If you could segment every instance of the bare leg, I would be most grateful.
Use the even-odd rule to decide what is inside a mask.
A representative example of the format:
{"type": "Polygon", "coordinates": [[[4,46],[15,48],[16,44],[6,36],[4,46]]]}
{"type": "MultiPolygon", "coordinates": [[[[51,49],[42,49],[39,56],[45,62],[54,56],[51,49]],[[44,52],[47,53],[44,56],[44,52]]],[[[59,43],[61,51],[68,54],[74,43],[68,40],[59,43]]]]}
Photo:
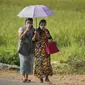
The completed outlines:
{"type": "Polygon", "coordinates": [[[47,75],[45,79],[46,82],[50,82],[49,78],[48,77],[47,75]]]}
{"type": "Polygon", "coordinates": [[[25,74],[25,78],[28,79],[28,74],[25,74]]]}
{"type": "Polygon", "coordinates": [[[43,78],[41,76],[40,81],[42,84],[43,82],[43,78]]]}
{"type": "Polygon", "coordinates": [[[28,82],[31,82],[30,78],[29,80],[28,77],[28,73],[27,75],[26,73],[25,78],[28,82]]]}
{"type": "Polygon", "coordinates": [[[22,78],[23,82],[26,82],[25,74],[22,74],[22,78]]]}

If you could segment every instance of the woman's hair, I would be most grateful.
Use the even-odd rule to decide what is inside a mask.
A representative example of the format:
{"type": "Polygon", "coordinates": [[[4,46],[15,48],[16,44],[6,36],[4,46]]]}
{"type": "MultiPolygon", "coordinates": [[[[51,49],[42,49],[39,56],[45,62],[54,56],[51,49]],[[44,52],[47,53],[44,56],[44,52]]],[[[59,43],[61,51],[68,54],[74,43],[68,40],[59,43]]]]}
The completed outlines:
{"type": "Polygon", "coordinates": [[[27,20],[28,22],[28,20],[32,22],[33,22],[33,19],[31,18],[26,18],[25,22],[25,24],[27,20]]]}
{"type": "Polygon", "coordinates": [[[39,23],[39,26],[42,22],[43,23],[47,24],[46,20],[42,19],[39,23]]]}

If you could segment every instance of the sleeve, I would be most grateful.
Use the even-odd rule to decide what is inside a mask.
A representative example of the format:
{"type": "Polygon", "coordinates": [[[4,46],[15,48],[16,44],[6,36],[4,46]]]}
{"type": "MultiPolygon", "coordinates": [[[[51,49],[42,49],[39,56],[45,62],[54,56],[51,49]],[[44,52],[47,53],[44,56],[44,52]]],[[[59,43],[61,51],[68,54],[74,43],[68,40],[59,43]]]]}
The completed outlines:
{"type": "Polygon", "coordinates": [[[21,26],[18,31],[20,33],[24,32],[23,31],[23,28],[21,26]]]}
{"type": "Polygon", "coordinates": [[[48,29],[47,31],[47,35],[48,39],[52,39],[52,37],[48,29]]]}
{"type": "Polygon", "coordinates": [[[37,29],[36,32],[36,40],[37,42],[40,38],[39,29],[37,29]]]}

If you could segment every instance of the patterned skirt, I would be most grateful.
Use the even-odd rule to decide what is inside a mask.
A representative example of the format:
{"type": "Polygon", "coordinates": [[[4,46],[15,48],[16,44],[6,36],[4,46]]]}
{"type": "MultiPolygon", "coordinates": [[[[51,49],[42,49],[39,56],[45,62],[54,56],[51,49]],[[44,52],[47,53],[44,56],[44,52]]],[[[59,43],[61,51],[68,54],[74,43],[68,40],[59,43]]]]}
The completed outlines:
{"type": "Polygon", "coordinates": [[[53,74],[52,67],[50,61],[50,56],[49,55],[45,56],[44,56],[40,55],[42,56],[37,56],[35,60],[35,66],[34,75],[39,78],[43,78],[47,76],[52,76],[53,74]]]}

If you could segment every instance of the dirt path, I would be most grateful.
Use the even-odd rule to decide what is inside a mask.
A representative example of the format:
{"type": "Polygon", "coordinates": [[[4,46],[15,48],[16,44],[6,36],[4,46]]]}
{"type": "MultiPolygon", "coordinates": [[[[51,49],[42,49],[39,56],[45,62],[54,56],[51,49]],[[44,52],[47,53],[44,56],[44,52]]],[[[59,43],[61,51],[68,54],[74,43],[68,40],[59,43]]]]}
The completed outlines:
{"type": "MultiPolygon", "coordinates": [[[[50,78],[50,79],[52,83],[52,85],[85,85],[85,76],[83,75],[59,75],[55,76],[55,75],[51,77],[50,78]]],[[[21,78],[21,74],[20,76],[19,72],[13,71],[0,71],[0,80],[2,78],[7,79],[18,80],[22,81],[20,80],[21,78]]],[[[28,77],[30,77],[30,80],[31,78],[33,82],[40,83],[38,79],[32,75],[28,77]]],[[[49,85],[45,83],[44,83],[43,85],[49,85]]],[[[0,83],[0,85],[1,85],[1,84],[0,83]]],[[[39,85],[40,85],[40,84],[39,83],[39,85]]]]}

